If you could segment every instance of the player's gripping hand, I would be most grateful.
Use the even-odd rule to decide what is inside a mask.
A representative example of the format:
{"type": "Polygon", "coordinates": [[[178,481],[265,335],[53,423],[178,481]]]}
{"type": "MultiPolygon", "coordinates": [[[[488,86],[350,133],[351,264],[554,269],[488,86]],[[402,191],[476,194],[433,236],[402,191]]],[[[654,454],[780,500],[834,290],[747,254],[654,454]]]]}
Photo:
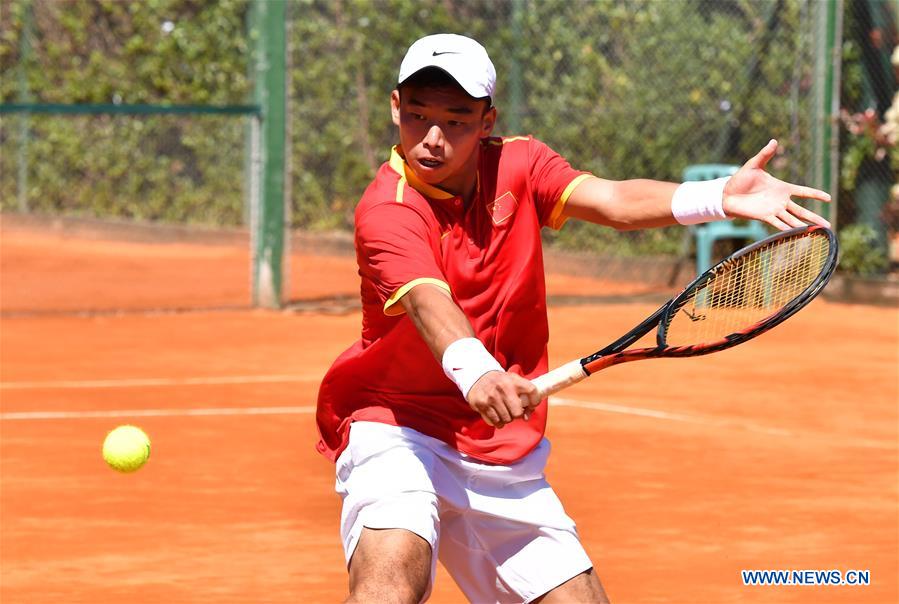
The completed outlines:
{"type": "Polygon", "coordinates": [[[487,424],[498,429],[503,427],[515,419],[522,418],[526,419],[539,402],[537,390],[533,383],[517,374],[498,371],[490,371],[479,378],[471,388],[468,394],[467,400],[471,408],[478,413],[487,424]]]}

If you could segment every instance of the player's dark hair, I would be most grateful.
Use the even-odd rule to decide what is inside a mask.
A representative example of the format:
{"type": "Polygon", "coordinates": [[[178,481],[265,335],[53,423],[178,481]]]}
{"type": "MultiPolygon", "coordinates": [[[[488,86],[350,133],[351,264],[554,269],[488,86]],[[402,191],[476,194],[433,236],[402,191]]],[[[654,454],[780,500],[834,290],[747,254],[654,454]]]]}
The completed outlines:
{"type": "MultiPolygon", "coordinates": [[[[427,67],[417,72],[408,78],[401,84],[397,88],[400,93],[401,97],[404,89],[411,86],[421,88],[451,88],[460,91],[468,96],[470,96],[454,78],[445,71],[437,67],[427,67]]],[[[486,101],[485,111],[492,107],[492,99],[488,96],[475,99],[486,101]]]]}

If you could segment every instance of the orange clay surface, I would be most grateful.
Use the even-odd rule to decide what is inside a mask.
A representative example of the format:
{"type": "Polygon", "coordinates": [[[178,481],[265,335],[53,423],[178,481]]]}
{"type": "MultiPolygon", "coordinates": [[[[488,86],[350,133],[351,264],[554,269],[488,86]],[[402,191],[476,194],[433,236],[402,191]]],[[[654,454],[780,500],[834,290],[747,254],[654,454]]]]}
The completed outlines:
{"type": "MultiPolygon", "coordinates": [[[[333,491],[333,466],[315,453],[314,405],[318,382],[334,357],[357,337],[361,316],[233,310],[183,313],[132,313],[96,316],[6,316],[0,319],[0,603],[225,603],[338,602],[346,594],[346,576],[338,534],[339,502],[333,491]],[[106,431],[124,422],[140,425],[154,441],[150,462],[134,475],[119,475],[106,467],[99,452],[106,431]]],[[[547,473],[578,529],[612,600],[627,603],[826,602],[898,602],[899,500],[899,322],[896,309],[816,302],[785,324],[745,346],[702,358],[638,362],[612,368],[558,395],[550,412],[549,436],[554,446],[547,473]],[[746,587],[741,583],[740,569],[870,569],[869,586],[746,587]]],[[[584,355],[620,335],[655,308],[646,304],[550,308],[552,364],[584,355]]],[[[50,254],[31,259],[30,299],[90,299],[84,280],[39,267],[50,254]]],[[[192,278],[214,281],[217,275],[179,271],[179,281],[146,293],[149,307],[190,294],[192,278]]],[[[3,241],[3,308],[25,295],[7,257],[8,241],[3,241]]],[[[431,603],[464,601],[451,579],[440,570],[431,603]]],[[[311,257],[305,273],[337,277],[345,269],[311,257]]],[[[74,263],[73,271],[96,277],[87,252],[74,263]]],[[[133,267],[107,278],[125,284],[144,276],[133,267]]],[[[123,248],[111,247],[121,266],[129,266],[123,248]]],[[[339,278],[354,284],[352,266],[339,278]]],[[[156,261],[143,258],[135,266],[155,267],[156,261]]]]}
{"type": "MultiPolygon", "coordinates": [[[[0,291],[0,311],[8,313],[46,313],[84,311],[226,308],[247,307],[250,303],[250,256],[247,244],[192,245],[188,243],[156,243],[83,239],[49,229],[45,231],[3,229],[0,234],[0,272],[3,276],[0,291]]],[[[294,253],[288,259],[287,299],[294,301],[338,297],[356,297],[360,292],[354,256],[324,256],[294,253]]],[[[646,286],[634,283],[612,283],[581,276],[550,274],[547,278],[548,292],[557,296],[601,296],[638,294],[646,291],[646,286]]]]}
{"type": "MultiPolygon", "coordinates": [[[[230,244],[207,245],[89,240],[75,238],[60,232],[41,233],[4,230],[0,239],[0,270],[4,284],[0,292],[0,309],[6,312],[36,312],[128,309],[209,308],[250,306],[250,257],[248,245],[230,244]]],[[[291,298],[317,298],[338,295],[357,295],[359,290],[355,277],[355,259],[351,257],[295,255],[289,259],[291,298]]]]}

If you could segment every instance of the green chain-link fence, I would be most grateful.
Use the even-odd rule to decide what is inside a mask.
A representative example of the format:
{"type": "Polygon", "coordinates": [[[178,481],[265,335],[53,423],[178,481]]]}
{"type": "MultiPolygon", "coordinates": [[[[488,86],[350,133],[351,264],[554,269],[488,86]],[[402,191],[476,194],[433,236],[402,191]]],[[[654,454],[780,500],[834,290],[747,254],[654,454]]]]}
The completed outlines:
{"type": "MultiPolygon", "coordinates": [[[[396,137],[388,113],[388,94],[395,84],[397,67],[410,40],[435,31],[461,32],[477,38],[488,48],[498,69],[499,135],[531,133],[547,142],[577,166],[607,178],[646,177],[678,181],[684,168],[693,163],[741,163],[774,136],[781,141],[782,152],[772,169],[782,177],[808,182],[814,178],[814,30],[821,2],[685,0],[601,1],[497,1],[433,2],[303,2],[292,5],[292,65],[294,216],[298,225],[348,228],[355,200],[396,137]]],[[[547,234],[562,245],[613,254],[679,253],[682,242],[681,230],[623,235],[587,225],[571,224],[557,235],[547,234]]]]}
{"type": "Polygon", "coordinates": [[[897,19],[899,15],[899,2],[871,1],[847,2],[844,27],[841,120],[842,127],[839,219],[844,252],[842,265],[845,270],[863,274],[883,273],[888,267],[890,259],[899,262],[899,177],[899,93],[896,88],[899,71],[899,47],[897,43],[897,19]]]}
{"type": "MultiPolygon", "coordinates": [[[[838,173],[830,168],[828,128],[841,137],[839,225],[870,225],[884,262],[899,221],[889,202],[889,187],[896,182],[896,110],[888,114],[895,90],[895,71],[889,60],[896,45],[896,0],[525,0],[298,0],[288,2],[288,103],[290,222],[296,230],[350,230],[355,202],[396,140],[387,102],[407,45],[421,35],[445,30],[472,35],[487,47],[498,69],[499,135],[530,133],[546,141],[578,167],[610,179],[642,177],[677,180],[691,163],[741,163],[775,136],[782,150],[770,167],[780,177],[830,189],[838,173]],[[826,105],[832,79],[842,73],[842,97],[831,105],[847,109],[843,120],[829,119],[826,105]],[[836,63],[827,42],[843,25],[838,43],[836,63]]],[[[251,94],[249,0],[148,0],[144,2],[9,0],[0,14],[1,103],[48,103],[244,105],[251,94]]],[[[246,187],[246,120],[215,116],[27,116],[4,114],[0,131],[1,209],[234,225],[246,222],[241,193],[246,187]]],[[[626,234],[570,222],[560,233],[546,233],[551,244],[611,256],[660,255],[673,258],[685,253],[682,229],[626,234]]]]}
{"type": "Polygon", "coordinates": [[[4,102],[0,137],[0,201],[2,210],[216,225],[240,225],[245,219],[247,138],[256,109],[246,104],[250,85],[247,71],[246,2],[58,2],[47,0],[12,0],[0,12],[0,69],[0,101],[4,102]]]}
{"type": "MultiPolygon", "coordinates": [[[[0,171],[5,175],[0,181],[3,208],[28,212],[208,225],[239,225],[245,222],[247,190],[245,140],[254,118],[252,110],[235,107],[232,114],[216,115],[209,108],[198,108],[196,113],[166,114],[164,107],[129,107],[121,114],[64,113],[72,109],[64,106],[42,113],[26,112],[7,115],[0,133],[0,171]]],[[[91,106],[98,111],[109,111],[116,107],[91,106]]]]}

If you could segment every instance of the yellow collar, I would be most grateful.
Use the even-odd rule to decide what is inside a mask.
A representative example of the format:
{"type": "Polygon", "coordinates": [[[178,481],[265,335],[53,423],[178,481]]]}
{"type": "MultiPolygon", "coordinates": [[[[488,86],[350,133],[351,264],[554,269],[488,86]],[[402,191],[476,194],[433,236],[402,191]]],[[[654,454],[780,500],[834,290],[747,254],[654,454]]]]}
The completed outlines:
{"type": "Polygon", "coordinates": [[[407,164],[399,146],[397,145],[392,148],[389,164],[394,171],[403,176],[411,187],[426,196],[433,199],[451,199],[455,197],[453,194],[423,182],[407,164]]]}

